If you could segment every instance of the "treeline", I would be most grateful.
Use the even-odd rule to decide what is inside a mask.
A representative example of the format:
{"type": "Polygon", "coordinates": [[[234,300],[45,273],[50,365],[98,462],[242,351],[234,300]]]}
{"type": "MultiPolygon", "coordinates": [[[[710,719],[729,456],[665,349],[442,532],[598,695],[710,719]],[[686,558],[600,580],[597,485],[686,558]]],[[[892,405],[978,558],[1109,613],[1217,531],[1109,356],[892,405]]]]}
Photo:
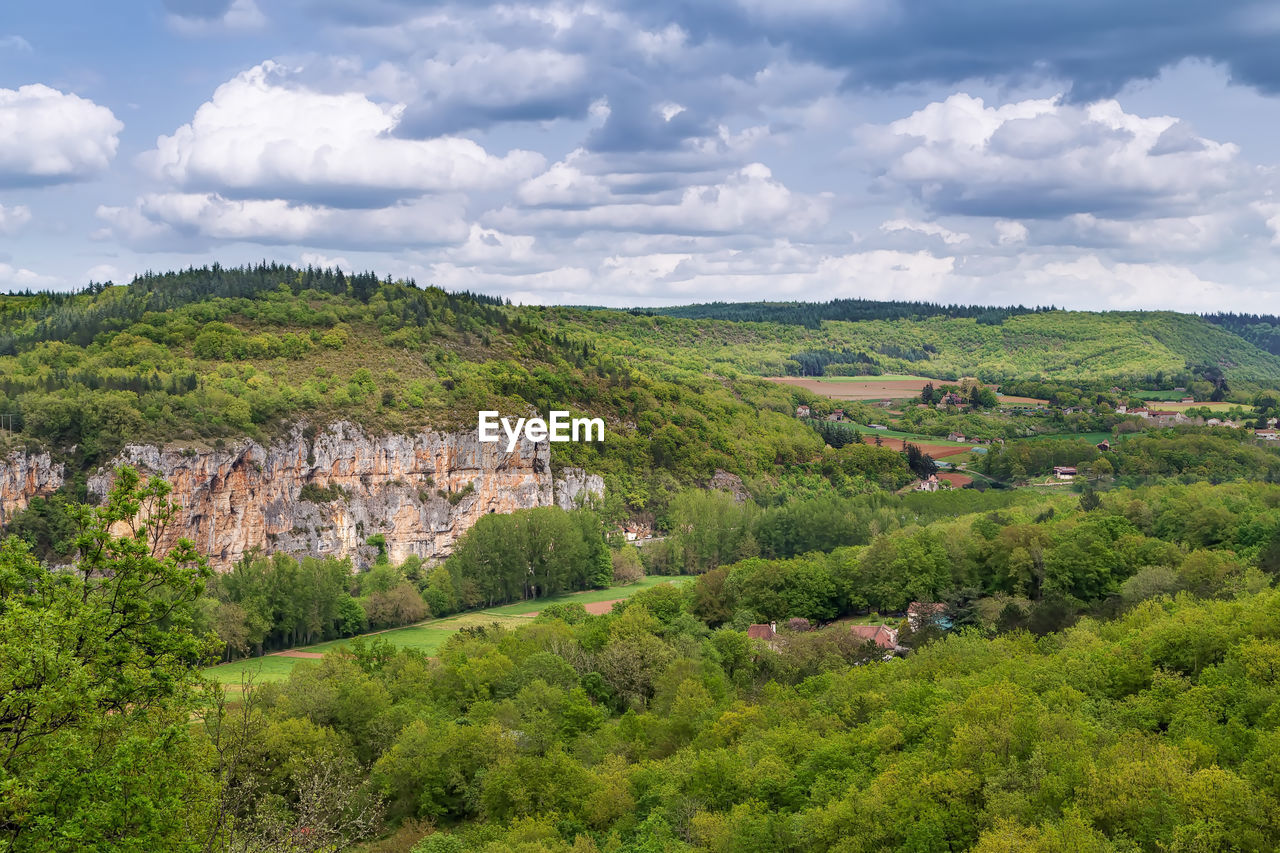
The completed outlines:
{"type": "Polygon", "coordinates": [[[1270,353],[1280,355],[1280,317],[1270,315],[1225,313],[1201,314],[1205,320],[1229,330],[1258,347],[1270,353]]]}
{"type": "Polygon", "coordinates": [[[242,775],[291,803],[305,774],[280,770],[277,761],[304,768],[337,751],[368,772],[368,792],[383,795],[396,842],[421,853],[524,851],[530,853],[762,850],[869,851],[890,849],[1002,851],[1016,849],[1111,851],[1177,849],[1271,851],[1280,841],[1280,805],[1270,772],[1278,735],[1270,710],[1280,698],[1268,664],[1280,649],[1280,598],[1273,589],[1210,602],[1187,596],[1150,601],[1111,623],[1089,621],[1042,641],[1019,631],[991,640],[973,631],[947,637],[892,665],[864,665],[879,655],[839,630],[787,633],[767,647],[730,628],[711,629],[690,613],[677,591],[658,587],[601,617],[562,607],[517,630],[478,630],[456,636],[432,663],[413,653],[361,648],[353,658],[329,658],[265,694],[242,775]],[[357,712],[345,698],[367,697],[357,712]]]}
{"type": "Polygon", "coordinates": [[[587,510],[566,511],[556,507],[543,507],[485,516],[463,536],[456,552],[441,565],[431,567],[414,555],[397,566],[388,561],[383,535],[370,536],[369,544],[380,549],[371,568],[354,572],[350,559],[247,555],[225,573],[213,577],[200,604],[200,625],[218,636],[226,659],[267,651],[303,646],[448,615],[468,609],[612,585],[613,563],[598,516],[587,510]]]}
{"type": "Polygon", "coordinates": [[[556,507],[540,507],[507,514],[485,515],[467,532],[445,564],[460,602],[469,607],[481,604],[488,606],[611,585],[613,578],[613,564],[599,517],[589,510],[567,512],[556,507]]]}
{"type": "MultiPolygon", "coordinates": [[[[392,285],[391,277],[381,280],[372,272],[345,274],[341,270],[309,266],[301,269],[275,263],[229,267],[218,265],[161,273],[144,273],[123,287],[92,284],[76,294],[41,293],[6,302],[6,310],[0,313],[0,355],[13,355],[36,343],[57,340],[85,347],[103,332],[119,331],[143,319],[148,312],[160,313],[215,299],[254,299],[285,286],[296,296],[308,291],[336,296],[348,296],[366,305],[384,285],[392,285]]],[[[498,323],[505,314],[492,308],[506,304],[498,298],[468,293],[439,293],[445,309],[455,313],[478,314],[487,324],[498,323]]],[[[433,314],[440,299],[407,299],[400,307],[401,321],[420,325],[433,314]]],[[[412,279],[402,282],[409,290],[421,293],[412,279]]]]}
{"type": "Polygon", "coordinates": [[[954,631],[913,633],[909,657],[881,665],[884,653],[837,624],[815,630],[801,618],[768,641],[752,641],[736,620],[792,613],[826,597],[820,560],[754,561],[728,568],[719,601],[739,610],[718,628],[701,619],[710,575],[691,589],[655,586],[596,616],[576,604],[554,605],[520,628],[480,627],[458,632],[433,657],[377,638],[297,666],[282,683],[246,686],[232,701],[203,684],[198,670],[211,652],[198,625],[199,595],[210,574],[190,546],[153,555],[145,530],[173,518],[164,483],[141,484],[132,472],[120,476],[105,508],[73,507],[81,547],[75,572],[50,573],[12,536],[0,546],[0,660],[0,746],[5,758],[2,837],[13,850],[82,849],[214,850],[345,849],[363,843],[414,853],[720,853],[724,851],[1230,851],[1268,853],[1280,847],[1280,796],[1274,765],[1280,742],[1280,594],[1271,586],[1280,567],[1280,486],[1255,483],[1164,487],[1109,493],[1095,509],[1072,509],[1067,497],[965,513],[874,538],[869,546],[829,557],[872,595],[900,569],[923,595],[953,564],[985,566],[1001,594],[952,610],[954,631]],[[1005,623],[1019,583],[1061,593],[1119,590],[1112,620],[1086,619],[1042,638],[1005,623]],[[110,532],[135,519],[139,501],[158,508],[136,536],[110,532]]]}
{"type": "Polygon", "coordinates": [[[1082,611],[1110,612],[1154,595],[1188,591],[1202,597],[1234,595],[1261,582],[1256,566],[1271,576],[1280,573],[1280,515],[1273,506],[1280,493],[1274,486],[1236,484],[1231,486],[1157,487],[1133,493],[1107,494],[1091,510],[1078,510],[1063,502],[1017,505],[960,519],[908,525],[873,537],[845,535],[854,547],[819,548],[784,559],[751,558],[705,572],[690,589],[691,610],[710,625],[730,624],[741,630],[755,622],[802,618],[817,622],[866,613],[902,614],[912,601],[947,602],[948,622],[1000,630],[1031,628],[1041,634],[1067,627],[1082,611]]]}
{"type": "Polygon", "coordinates": [[[710,303],[657,308],[631,309],[632,313],[644,315],[660,315],[692,319],[715,319],[742,322],[771,322],[817,329],[825,321],[916,320],[932,317],[973,318],[984,324],[998,325],[1011,316],[1057,310],[1052,307],[1029,308],[1022,306],[995,307],[908,301],[885,301],[858,299],[837,299],[825,303],[777,302],[710,303]]]}
{"type": "Polygon", "coordinates": [[[1086,479],[1132,485],[1164,479],[1220,483],[1238,479],[1280,483],[1280,454],[1256,443],[1250,431],[1223,427],[1201,428],[1180,427],[1130,435],[1112,444],[1110,451],[1100,451],[1092,442],[1079,439],[1052,439],[1012,442],[991,449],[978,463],[979,471],[999,480],[1012,481],[1046,475],[1056,466],[1077,466],[1086,479]]]}
{"type": "Polygon", "coordinates": [[[838,351],[829,349],[811,350],[796,353],[790,356],[788,366],[789,375],[808,376],[839,375],[877,375],[884,372],[873,357],[865,352],[845,348],[838,351]],[[838,366],[839,370],[833,370],[832,366],[838,366]]]}
{"type": "Polygon", "coordinates": [[[690,491],[679,494],[671,503],[664,521],[665,539],[645,546],[642,550],[648,574],[699,574],[752,557],[785,558],[813,552],[827,552],[844,546],[868,544],[876,533],[959,514],[999,509],[1022,502],[1038,500],[1038,496],[1007,491],[964,490],[944,493],[914,493],[896,495],[879,492],[844,498],[832,496],[793,499],[777,505],[762,507],[752,501],[739,503],[728,493],[713,491],[690,491]]]}

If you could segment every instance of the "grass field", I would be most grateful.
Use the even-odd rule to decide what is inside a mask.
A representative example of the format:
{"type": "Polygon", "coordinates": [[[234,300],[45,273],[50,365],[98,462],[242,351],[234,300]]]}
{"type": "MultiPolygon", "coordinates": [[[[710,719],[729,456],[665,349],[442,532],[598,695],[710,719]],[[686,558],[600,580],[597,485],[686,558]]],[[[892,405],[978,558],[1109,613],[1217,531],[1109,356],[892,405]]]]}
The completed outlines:
{"type": "Polygon", "coordinates": [[[1206,408],[1215,412],[1227,412],[1234,408],[1245,408],[1248,412],[1248,407],[1242,407],[1238,404],[1221,402],[1217,403],[1203,402],[1186,403],[1165,401],[1152,401],[1157,409],[1171,411],[1184,411],[1190,408],[1206,408]]]}
{"type": "Polygon", "coordinates": [[[1080,439],[1087,440],[1094,444],[1099,443],[1105,439],[1109,440],[1113,442],[1120,439],[1112,437],[1111,432],[1087,432],[1083,433],[1066,433],[1039,435],[1018,439],[1020,441],[1034,441],[1080,439]]]}
{"type": "MultiPolygon", "coordinates": [[[[540,610],[553,603],[574,602],[586,604],[624,599],[642,590],[667,582],[682,583],[691,578],[652,576],[628,586],[594,590],[514,603],[479,611],[472,611],[364,636],[383,638],[402,648],[413,648],[432,655],[454,634],[463,628],[497,624],[509,627],[527,622],[540,610]]],[[[203,671],[206,676],[226,685],[239,685],[249,676],[256,683],[285,680],[299,663],[314,662],[314,658],[288,657],[278,653],[214,666],[203,671]]],[[[349,644],[353,638],[344,638],[295,649],[290,651],[312,654],[325,654],[349,644]]]]}
{"type": "Polygon", "coordinates": [[[931,382],[936,384],[940,381],[925,377],[898,375],[835,377],[770,377],[768,381],[791,387],[801,387],[813,393],[840,401],[860,401],[890,399],[905,399],[918,396],[925,385],[931,382]]]}
{"type": "Polygon", "coordinates": [[[938,446],[957,447],[969,448],[974,446],[973,443],[952,442],[936,436],[917,434],[891,429],[873,429],[865,425],[849,424],[862,432],[865,437],[873,438],[878,435],[885,438],[905,439],[914,443],[925,443],[938,446]]]}
{"type": "MultiPolygon", "coordinates": [[[[888,374],[871,376],[833,376],[813,377],[814,381],[825,382],[850,383],[906,382],[913,382],[941,384],[946,381],[916,375],[888,374]]],[[[788,379],[794,379],[798,377],[784,377],[788,379]]]]}

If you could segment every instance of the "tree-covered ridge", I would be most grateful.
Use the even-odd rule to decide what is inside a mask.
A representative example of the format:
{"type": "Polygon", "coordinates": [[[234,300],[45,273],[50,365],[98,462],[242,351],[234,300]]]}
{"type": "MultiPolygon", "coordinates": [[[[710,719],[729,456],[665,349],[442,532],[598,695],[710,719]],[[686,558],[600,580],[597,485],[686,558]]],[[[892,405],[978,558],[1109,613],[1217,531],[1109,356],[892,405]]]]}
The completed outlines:
{"type": "Polygon", "coordinates": [[[1272,315],[1263,315],[1244,313],[1215,313],[1202,315],[1206,320],[1231,331],[1263,350],[1275,354],[1280,354],[1280,317],[1272,315]]]}
{"type": "Polygon", "coordinates": [[[665,365],[668,371],[712,372],[724,376],[811,375],[808,353],[840,354],[859,373],[925,375],[949,381],[972,375],[991,382],[1038,379],[1119,384],[1135,388],[1165,387],[1174,376],[1219,369],[1234,389],[1253,390],[1280,385],[1280,358],[1261,350],[1232,333],[1197,317],[1169,312],[1092,312],[1042,311],[1012,316],[1000,325],[979,323],[976,319],[930,316],[917,319],[872,319],[856,322],[824,321],[818,329],[775,322],[742,322],[558,308],[537,310],[559,329],[591,334],[605,350],[620,357],[665,365]]]}
{"type": "MultiPolygon", "coordinates": [[[[124,441],[215,443],[249,436],[265,442],[292,423],[356,419],[368,430],[473,429],[476,411],[487,408],[518,416],[560,408],[603,417],[608,426],[604,443],[553,446],[553,465],[579,465],[606,476],[613,519],[628,511],[660,511],[671,494],[722,469],[773,488],[780,478],[807,479],[837,468],[846,494],[874,487],[894,465],[894,455],[873,459],[860,451],[827,451],[818,435],[794,418],[791,393],[761,381],[733,382],[693,370],[669,370],[660,363],[630,361],[601,351],[587,330],[548,329],[541,309],[516,309],[491,300],[328,271],[266,266],[240,270],[208,269],[141,278],[131,286],[100,288],[73,296],[7,297],[0,327],[15,354],[0,356],[0,412],[12,414],[17,433],[0,436],[15,445],[34,443],[51,448],[77,472],[104,463],[124,441]],[[63,339],[69,322],[88,343],[63,339]]],[[[32,523],[45,529],[60,527],[56,506],[41,502],[32,523]]]]}
{"type": "MultiPolygon", "coordinates": [[[[1032,614],[1029,633],[1004,609],[969,602],[952,611],[969,629],[926,643],[903,662],[879,663],[884,651],[855,640],[844,625],[814,631],[801,624],[767,644],[750,642],[737,619],[707,619],[721,594],[745,609],[742,620],[833,616],[809,610],[825,588],[817,556],[774,563],[756,560],[707,576],[685,592],[661,587],[638,594],[602,617],[568,606],[551,607],[532,626],[461,633],[433,661],[405,652],[327,659],[263,693],[258,736],[277,755],[343,747],[368,766],[394,820],[435,824],[416,852],[480,851],[965,850],[1070,850],[1273,849],[1280,839],[1274,769],[1280,600],[1255,565],[1277,569],[1275,486],[1173,487],[1109,498],[1102,509],[1034,518],[1015,511],[973,515],[878,539],[860,558],[885,569],[883,579],[852,571],[874,585],[899,579],[881,552],[893,542],[903,565],[925,573],[933,550],[948,572],[957,559],[997,559],[1033,572],[1042,559],[1048,584],[1098,576],[1092,564],[1109,559],[1118,567],[1114,621],[1086,620],[1057,634],[1070,610],[1032,614]],[[356,709],[340,697],[376,697],[356,709]]],[[[264,761],[245,773],[266,774],[286,797],[291,783],[264,761]]]]}
{"type": "MultiPolygon", "coordinates": [[[[206,623],[263,598],[289,610],[280,629],[305,633],[315,598],[279,594],[273,584],[342,585],[341,566],[330,561],[246,561],[232,577],[212,578],[189,542],[157,555],[155,531],[171,511],[163,482],[145,484],[124,469],[105,508],[74,507],[75,569],[50,573],[13,537],[0,546],[0,835],[12,850],[338,850],[383,835],[376,849],[433,853],[682,853],[686,851],[1128,851],[1274,850],[1280,842],[1280,789],[1276,782],[1280,695],[1280,485],[1244,482],[1115,489],[1094,500],[1013,492],[886,496],[753,507],[722,495],[689,491],[673,504],[669,558],[704,574],[686,587],[652,586],[594,617],[578,604],[551,604],[526,626],[459,631],[434,658],[374,638],[298,666],[284,683],[248,687],[231,702],[201,690],[197,667],[217,649],[206,623]],[[877,607],[912,654],[897,660],[832,618],[877,607]],[[945,600],[949,623],[897,621],[910,600],[945,600]],[[769,640],[754,641],[743,628],[768,619],[782,626],[769,640]]],[[[472,529],[456,563],[418,574],[425,595],[467,589],[491,600],[598,582],[603,544],[592,518],[547,508],[472,529]],[[510,566],[493,564],[503,540],[514,542],[510,566]]],[[[383,609],[411,579],[383,565],[359,577],[361,598],[383,609]]]]}
{"type": "MultiPolygon", "coordinates": [[[[13,355],[34,343],[57,340],[85,346],[103,332],[121,330],[141,320],[149,312],[164,312],[215,299],[255,299],[286,285],[295,296],[307,291],[351,298],[367,304],[391,278],[381,281],[371,272],[346,274],[337,269],[307,267],[302,269],[274,263],[228,268],[219,265],[138,276],[126,287],[92,284],[79,294],[41,293],[0,301],[0,355],[13,355]]],[[[479,316],[486,325],[501,320],[501,312],[486,312],[484,307],[502,305],[501,299],[469,293],[450,294],[435,288],[406,299],[409,290],[398,294],[401,303],[397,306],[402,322],[420,324],[444,311],[479,316]]],[[[418,291],[412,281],[407,282],[411,291],[418,291]]]]}
{"type": "Polygon", "coordinates": [[[971,318],[980,323],[998,325],[1011,316],[1054,310],[1050,307],[951,305],[930,302],[853,299],[836,299],[823,303],[793,302],[755,302],[733,303],[720,302],[631,310],[636,314],[672,316],[688,319],[715,319],[739,322],[767,322],[818,328],[825,321],[841,321],[858,322],[870,320],[903,319],[916,320],[928,317],[971,318]]]}

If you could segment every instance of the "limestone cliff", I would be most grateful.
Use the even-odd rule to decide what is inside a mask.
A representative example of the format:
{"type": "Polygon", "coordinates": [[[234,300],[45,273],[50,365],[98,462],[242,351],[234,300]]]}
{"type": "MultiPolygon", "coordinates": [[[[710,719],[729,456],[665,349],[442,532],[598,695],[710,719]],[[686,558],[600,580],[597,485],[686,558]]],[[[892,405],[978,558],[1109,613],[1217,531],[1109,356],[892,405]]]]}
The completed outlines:
{"type": "MultiPolygon", "coordinates": [[[[500,444],[480,443],[474,431],[455,433],[426,431],[411,435],[371,436],[352,423],[340,422],[312,435],[300,427],[266,446],[246,439],[222,450],[177,446],[131,445],[87,480],[89,494],[103,496],[109,490],[115,467],[124,463],[161,476],[174,485],[173,497],[184,509],[167,534],[170,544],[181,536],[192,539],[217,568],[225,568],[252,549],[367,559],[373,550],[364,544],[371,535],[383,533],[392,560],[399,561],[412,554],[432,559],[450,554],[456,540],[484,514],[548,505],[573,506],[581,495],[603,493],[602,478],[569,469],[561,481],[553,481],[548,443],[523,442],[510,454],[500,444]]],[[[47,454],[15,461],[12,455],[0,472],[0,506],[21,508],[32,494],[57,487],[47,454]]]]}
{"type": "Polygon", "coordinates": [[[24,451],[14,451],[0,458],[0,525],[4,525],[13,514],[26,508],[32,497],[49,495],[62,486],[64,481],[64,465],[54,463],[48,452],[29,453],[24,451]]]}

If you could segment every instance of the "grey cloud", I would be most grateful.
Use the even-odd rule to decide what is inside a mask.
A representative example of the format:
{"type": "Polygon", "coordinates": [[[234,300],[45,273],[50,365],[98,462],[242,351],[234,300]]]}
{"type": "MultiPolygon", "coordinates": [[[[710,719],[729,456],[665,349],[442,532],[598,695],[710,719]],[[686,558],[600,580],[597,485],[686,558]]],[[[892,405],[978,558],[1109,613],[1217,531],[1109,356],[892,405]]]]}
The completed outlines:
{"type": "MultiPolygon", "coordinates": [[[[1071,100],[1082,102],[1113,95],[1130,80],[1152,78],[1163,68],[1191,56],[1226,64],[1236,80],[1270,93],[1280,92],[1280,63],[1275,62],[1276,30],[1271,4],[1257,0],[1225,0],[1211,5],[1199,0],[1042,0],[1033,3],[1022,0],[868,0],[848,5],[800,0],[617,0],[605,6],[631,15],[644,26],[657,27],[674,22],[685,28],[695,43],[716,41],[750,49],[770,45],[785,47],[796,57],[844,70],[848,87],[883,91],[905,84],[951,85],[976,78],[1019,81],[1068,80],[1071,100]]],[[[312,0],[311,7],[348,22],[383,23],[440,8],[476,10],[501,5],[495,0],[464,5],[423,0],[312,0]]]]}
{"type": "Polygon", "coordinates": [[[223,18],[231,8],[234,0],[163,0],[165,8],[171,13],[180,17],[185,18],[206,21],[214,21],[223,18]]]}

